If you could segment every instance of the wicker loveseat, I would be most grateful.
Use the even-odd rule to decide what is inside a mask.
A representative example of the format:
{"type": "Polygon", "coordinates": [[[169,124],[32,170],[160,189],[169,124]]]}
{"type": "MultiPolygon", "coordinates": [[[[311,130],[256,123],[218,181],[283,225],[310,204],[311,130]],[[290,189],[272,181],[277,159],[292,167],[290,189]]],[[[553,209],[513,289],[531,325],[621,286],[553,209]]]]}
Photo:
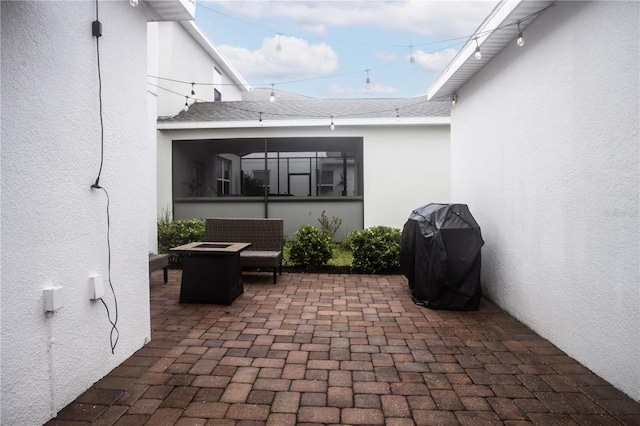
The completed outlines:
{"type": "Polygon", "coordinates": [[[283,219],[239,218],[207,218],[205,224],[204,241],[211,242],[243,242],[252,244],[249,248],[240,253],[242,269],[273,269],[273,284],[277,281],[276,274],[279,267],[279,273],[282,274],[283,246],[283,219]]]}

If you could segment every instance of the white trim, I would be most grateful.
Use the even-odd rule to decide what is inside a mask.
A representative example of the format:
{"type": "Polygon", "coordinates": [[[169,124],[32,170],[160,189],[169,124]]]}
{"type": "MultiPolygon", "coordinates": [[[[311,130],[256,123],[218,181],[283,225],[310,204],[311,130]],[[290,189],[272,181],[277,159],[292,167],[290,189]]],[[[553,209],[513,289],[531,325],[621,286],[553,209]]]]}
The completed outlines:
{"type": "MultiPolygon", "coordinates": [[[[495,31],[504,25],[510,24],[517,20],[548,7],[553,1],[546,1],[502,0],[487,17],[445,69],[437,78],[428,90],[427,95],[427,100],[445,99],[449,97],[462,86],[510,42],[516,39],[504,34],[517,34],[516,27],[503,28],[498,31],[495,31]],[[478,60],[474,57],[476,45],[476,37],[482,53],[482,59],[478,60]]],[[[521,30],[525,30],[527,26],[538,17],[534,16],[521,24],[521,30]]]]}
{"type": "MultiPolygon", "coordinates": [[[[158,122],[157,129],[162,130],[212,129],[247,128],[258,128],[262,127],[269,128],[292,127],[325,127],[329,128],[331,121],[330,117],[323,119],[295,120],[271,120],[263,118],[263,123],[260,127],[257,116],[255,120],[233,121],[199,122],[158,122]]],[[[399,122],[396,118],[357,119],[349,118],[341,119],[335,117],[333,121],[337,129],[341,126],[364,126],[368,127],[389,126],[416,126],[425,125],[429,126],[450,125],[451,122],[450,117],[411,117],[401,118],[399,122]]]]}
{"type": "Polygon", "coordinates": [[[152,22],[155,21],[184,21],[193,20],[195,17],[195,2],[187,0],[147,0],[143,2],[147,7],[147,20],[152,22]]]}

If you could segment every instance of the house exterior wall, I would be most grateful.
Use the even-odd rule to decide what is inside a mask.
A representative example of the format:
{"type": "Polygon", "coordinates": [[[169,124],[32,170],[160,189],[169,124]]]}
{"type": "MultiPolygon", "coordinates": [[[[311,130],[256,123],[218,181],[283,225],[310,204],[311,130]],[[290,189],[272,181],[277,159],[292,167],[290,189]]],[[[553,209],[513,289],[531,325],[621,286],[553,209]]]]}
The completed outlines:
{"type": "MultiPolygon", "coordinates": [[[[158,93],[160,89],[151,85],[147,85],[147,136],[148,140],[147,147],[147,159],[146,163],[148,174],[149,188],[152,188],[147,195],[148,204],[147,211],[152,213],[148,215],[147,221],[148,237],[148,252],[153,253],[158,253],[157,217],[156,215],[157,195],[156,181],[157,171],[157,158],[156,137],[158,93]]],[[[159,71],[159,27],[150,23],[147,26],[147,75],[158,75],[159,71]]]]}
{"type": "MultiPolygon", "coordinates": [[[[234,101],[241,100],[241,92],[228,75],[217,65],[213,59],[179,22],[154,22],[147,25],[158,27],[160,48],[159,53],[159,66],[157,76],[176,80],[211,84],[216,83],[214,73],[214,66],[218,69],[222,76],[221,86],[216,87],[222,94],[223,101],[234,101]]],[[[184,108],[185,96],[191,96],[191,84],[150,78],[149,81],[161,87],[184,95],[180,96],[165,90],[160,89],[158,93],[158,117],[164,117],[174,116],[184,108]]],[[[194,90],[199,101],[206,101],[210,102],[214,100],[214,86],[208,85],[195,85],[194,90]]],[[[195,102],[190,97],[189,104],[195,102]]]]}
{"type": "MultiPolygon", "coordinates": [[[[359,127],[339,126],[333,132],[327,127],[305,127],[245,129],[185,130],[164,130],[158,132],[158,212],[172,207],[172,152],[171,145],[173,140],[218,138],[283,137],[321,137],[342,136],[363,138],[363,188],[364,213],[361,223],[348,225],[367,227],[382,225],[402,228],[413,209],[432,202],[448,202],[450,194],[449,153],[449,125],[422,126],[359,127]]],[[[315,208],[304,207],[296,201],[291,205],[300,207],[305,216],[311,216],[314,224],[322,212],[322,202],[315,208]]],[[[199,217],[195,213],[201,213],[205,207],[194,204],[194,212],[176,209],[177,217],[199,217]]],[[[296,210],[291,212],[297,217],[290,222],[297,223],[300,219],[296,210]]],[[[327,210],[326,214],[329,218],[340,215],[327,210]]]]}
{"type": "Polygon", "coordinates": [[[452,109],[452,202],[467,203],[482,229],[484,239],[482,277],[484,294],[584,365],[635,399],[640,399],[640,313],[639,116],[639,4],[635,2],[559,2],[526,28],[524,48],[511,43],[458,91],[458,105],[452,109]]]}
{"type": "Polygon", "coordinates": [[[1,271],[1,423],[8,425],[41,425],[143,345],[150,335],[147,220],[149,183],[146,114],[146,9],[143,3],[133,9],[128,2],[99,2],[103,33],[100,44],[104,115],[104,166],[99,184],[109,192],[111,275],[118,302],[119,341],[112,355],[109,339],[111,328],[103,304],[89,300],[89,275],[102,274],[105,286],[105,300],[114,319],[114,300],[108,287],[107,200],[103,191],[90,188],[98,173],[101,152],[96,51],[96,42],[91,33],[91,22],[95,20],[95,2],[1,2],[1,112],[1,271]],[[49,317],[45,315],[43,289],[50,285],[63,286],[63,308],[49,317]]]}
{"type": "Polygon", "coordinates": [[[373,129],[367,132],[364,147],[364,194],[365,228],[380,225],[402,228],[413,210],[427,204],[437,202],[450,202],[450,164],[449,125],[424,128],[408,128],[401,131],[391,127],[387,128],[373,129]]]}

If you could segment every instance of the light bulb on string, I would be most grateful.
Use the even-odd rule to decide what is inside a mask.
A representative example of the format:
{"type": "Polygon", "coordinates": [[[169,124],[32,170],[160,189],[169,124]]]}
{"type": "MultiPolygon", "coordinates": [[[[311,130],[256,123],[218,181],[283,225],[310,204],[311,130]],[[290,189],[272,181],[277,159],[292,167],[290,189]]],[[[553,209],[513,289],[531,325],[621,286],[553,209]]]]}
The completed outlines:
{"type": "Polygon", "coordinates": [[[278,38],[277,42],[276,51],[279,52],[282,50],[280,42],[281,34],[278,34],[278,38]]]}
{"type": "Polygon", "coordinates": [[[187,95],[186,97],[185,95],[185,104],[183,110],[184,112],[185,110],[185,112],[189,110],[188,99],[187,95]]]}
{"type": "Polygon", "coordinates": [[[259,126],[262,126],[260,127],[264,126],[264,124],[262,118],[262,112],[259,112],[259,126]]]}
{"type": "Polygon", "coordinates": [[[191,84],[192,88],[191,89],[191,96],[194,97],[195,97],[195,93],[194,88],[195,83],[193,81],[191,84]]]}
{"type": "Polygon", "coordinates": [[[415,63],[415,57],[414,59],[412,48],[414,47],[411,45],[409,46],[410,52],[410,56],[409,60],[411,64],[415,63]]]}
{"type": "Polygon", "coordinates": [[[474,55],[477,60],[479,60],[483,57],[482,56],[478,42],[477,38],[474,38],[474,39],[476,43],[476,47],[474,55]]]}
{"type": "Polygon", "coordinates": [[[333,116],[331,116],[331,119],[330,130],[333,130],[331,131],[335,130],[335,125],[333,120],[333,116]]]}
{"type": "Polygon", "coordinates": [[[269,100],[271,103],[275,102],[276,98],[275,97],[274,88],[274,84],[271,84],[272,87],[270,96],[269,100]]]}
{"type": "Polygon", "coordinates": [[[129,1],[131,6],[134,7],[136,7],[138,5],[139,1],[137,0],[131,0],[129,1]]]}
{"type": "Polygon", "coordinates": [[[396,121],[398,121],[399,123],[400,119],[398,108],[396,108],[396,121]]]}
{"type": "Polygon", "coordinates": [[[366,70],[367,76],[366,81],[366,85],[368,86],[370,85],[369,70],[366,70]]]}
{"type": "Polygon", "coordinates": [[[520,29],[520,22],[517,23],[518,28],[518,32],[517,41],[516,39],[517,46],[521,47],[524,46],[525,42],[522,31],[520,29]]]}
{"type": "Polygon", "coordinates": [[[451,103],[452,106],[455,106],[457,104],[458,98],[457,92],[454,92],[452,96],[451,103]]]}

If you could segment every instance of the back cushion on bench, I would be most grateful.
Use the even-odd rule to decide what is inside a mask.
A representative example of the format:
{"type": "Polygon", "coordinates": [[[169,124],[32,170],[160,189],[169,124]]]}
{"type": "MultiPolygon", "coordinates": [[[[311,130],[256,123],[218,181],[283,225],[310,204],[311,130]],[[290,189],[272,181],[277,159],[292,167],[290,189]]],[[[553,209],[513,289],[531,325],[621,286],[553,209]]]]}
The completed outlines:
{"type": "Polygon", "coordinates": [[[248,250],[265,251],[281,251],[283,242],[283,219],[222,218],[206,218],[205,225],[204,241],[232,242],[247,242],[253,244],[248,250]]]}

